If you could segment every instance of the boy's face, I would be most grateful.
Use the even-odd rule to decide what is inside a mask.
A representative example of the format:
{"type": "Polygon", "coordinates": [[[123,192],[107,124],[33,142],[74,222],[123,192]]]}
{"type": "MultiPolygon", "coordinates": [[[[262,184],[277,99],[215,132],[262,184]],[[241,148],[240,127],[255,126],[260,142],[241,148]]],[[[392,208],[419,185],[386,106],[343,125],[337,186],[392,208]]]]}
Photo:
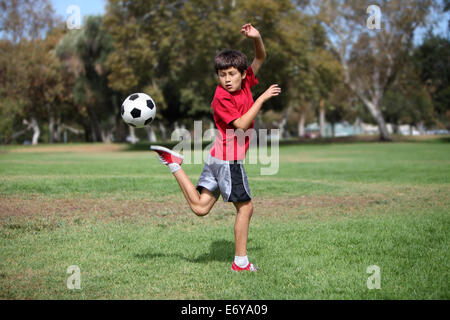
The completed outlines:
{"type": "Polygon", "coordinates": [[[245,71],[242,75],[236,67],[229,67],[231,68],[220,70],[218,71],[218,75],[221,86],[226,90],[231,93],[236,92],[241,89],[241,85],[242,81],[246,77],[246,73],[245,71]]]}

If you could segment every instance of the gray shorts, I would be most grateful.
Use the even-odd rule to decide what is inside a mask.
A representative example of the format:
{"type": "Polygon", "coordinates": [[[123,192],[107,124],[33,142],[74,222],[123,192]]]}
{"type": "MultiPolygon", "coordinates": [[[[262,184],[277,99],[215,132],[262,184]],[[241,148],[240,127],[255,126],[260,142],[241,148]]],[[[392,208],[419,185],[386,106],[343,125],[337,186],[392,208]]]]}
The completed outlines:
{"type": "Polygon", "coordinates": [[[221,160],[214,157],[209,154],[205,162],[204,167],[197,185],[197,189],[200,193],[203,187],[205,188],[213,193],[216,198],[218,198],[221,192],[224,202],[242,202],[251,200],[250,190],[247,177],[241,160],[231,161],[221,160]]]}

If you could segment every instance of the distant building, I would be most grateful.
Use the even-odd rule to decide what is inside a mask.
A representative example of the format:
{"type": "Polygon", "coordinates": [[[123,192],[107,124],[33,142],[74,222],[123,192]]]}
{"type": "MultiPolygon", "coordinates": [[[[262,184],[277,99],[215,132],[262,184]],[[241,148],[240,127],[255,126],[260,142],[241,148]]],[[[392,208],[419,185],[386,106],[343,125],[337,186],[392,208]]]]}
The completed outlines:
{"type": "MultiPolygon", "coordinates": [[[[325,137],[343,137],[361,135],[379,135],[379,130],[377,125],[364,123],[360,121],[356,121],[353,125],[343,120],[343,122],[335,123],[333,129],[331,123],[326,123],[325,132],[325,137]]],[[[305,128],[305,137],[310,139],[319,138],[320,128],[318,123],[314,122],[309,124],[305,128]]],[[[398,128],[398,133],[402,135],[418,135],[421,133],[414,126],[406,125],[399,125],[398,128]]],[[[387,124],[387,129],[390,134],[394,133],[393,132],[393,124],[387,124]]]]}

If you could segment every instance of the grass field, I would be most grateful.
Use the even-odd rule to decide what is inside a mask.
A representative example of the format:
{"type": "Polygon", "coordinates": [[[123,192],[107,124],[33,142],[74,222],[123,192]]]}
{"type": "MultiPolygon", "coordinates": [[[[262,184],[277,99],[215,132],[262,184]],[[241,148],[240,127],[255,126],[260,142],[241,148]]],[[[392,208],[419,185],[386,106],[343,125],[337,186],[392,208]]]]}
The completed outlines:
{"type": "MultiPolygon", "coordinates": [[[[178,186],[166,167],[161,165],[153,153],[122,151],[121,145],[65,145],[29,147],[0,147],[0,299],[449,299],[450,161],[450,143],[437,141],[390,143],[351,143],[281,146],[279,173],[271,176],[260,176],[260,165],[246,165],[253,197],[255,210],[250,229],[248,251],[249,259],[262,269],[257,273],[232,273],[230,268],[234,253],[233,227],[235,216],[234,205],[219,200],[209,215],[201,218],[190,212],[178,186]],[[366,268],[376,264],[381,270],[381,289],[368,290],[366,268]],[[81,289],[69,290],[66,285],[70,265],[79,266],[81,273],[81,289]]],[[[185,165],[185,170],[195,184],[203,165],[185,165]]]]}

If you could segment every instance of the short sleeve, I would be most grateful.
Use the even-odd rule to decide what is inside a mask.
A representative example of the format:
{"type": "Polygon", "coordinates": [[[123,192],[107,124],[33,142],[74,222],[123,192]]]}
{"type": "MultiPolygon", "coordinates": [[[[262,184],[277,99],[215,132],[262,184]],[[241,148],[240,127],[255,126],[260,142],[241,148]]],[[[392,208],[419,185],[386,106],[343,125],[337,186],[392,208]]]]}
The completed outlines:
{"type": "Polygon", "coordinates": [[[233,121],[241,117],[241,114],[239,113],[235,104],[231,97],[221,96],[222,97],[217,97],[215,102],[213,105],[213,110],[215,114],[216,112],[217,117],[223,120],[226,124],[230,124],[233,121]]]}
{"type": "Polygon", "coordinates": [[[247,70],[246,81],[247,81],[250,88],[258,84],[258,80],[255,75],[250,65],[247,70]]]}

